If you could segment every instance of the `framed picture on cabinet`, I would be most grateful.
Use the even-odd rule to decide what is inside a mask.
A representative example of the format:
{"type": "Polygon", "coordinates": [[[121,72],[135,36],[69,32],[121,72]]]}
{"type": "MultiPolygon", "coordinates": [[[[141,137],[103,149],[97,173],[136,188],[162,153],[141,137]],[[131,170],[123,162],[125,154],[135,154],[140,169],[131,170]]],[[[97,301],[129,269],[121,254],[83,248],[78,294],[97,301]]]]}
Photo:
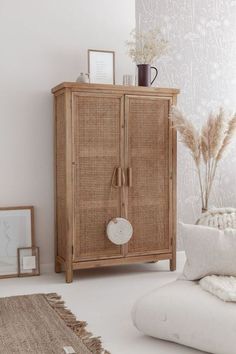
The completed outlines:
{"type": "Polygon", "coordinates": [[[110,51],[100,50],[89,49],[88,52],[88,69],[90,81],[90,83],[111,84],[115,84],[115,53],[114,51],[110,51]]]}
{"type": "Polygon", "coordinates": [[[12,207],[0,208],[0,278],[14,277],[18,277],[18,256],[17,249],[21,247],[30,247],[34,246],[34,212],[33,206],[21,206],[19,207],[12,207]]]}

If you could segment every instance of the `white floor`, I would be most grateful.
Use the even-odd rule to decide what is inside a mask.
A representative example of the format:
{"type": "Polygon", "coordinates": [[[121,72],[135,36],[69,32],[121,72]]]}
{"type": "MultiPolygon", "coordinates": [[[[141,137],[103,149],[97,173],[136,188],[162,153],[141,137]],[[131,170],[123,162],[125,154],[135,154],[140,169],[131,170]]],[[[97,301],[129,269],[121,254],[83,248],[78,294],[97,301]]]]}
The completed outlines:
{"type": "Polygon", "coordinates": [[[66,284],[64,281],[64,274],[46,274],[39,277],[22,278],[8,279],[0,280],[0,297],[23,294],[56,292],[62,296],[67,305],[80,320],[86,320],[88,323],[88,328],[94,335],[102,337],[104,347],[113,354],[189,354],[204,353],[199,351],[171,343],[158,340],[143,335],[136,330],[132,323],[130,315],[131,309],[135,300],[150,290],[172,281],[176,279],[183,266],[183,253],[178,253],[178,265],[177,272],[168,272],[168,262],[164,261],[154,264],[136,265],[113,267],[91,270],[84,270],[77,273],[72,284],[66,284]]]}

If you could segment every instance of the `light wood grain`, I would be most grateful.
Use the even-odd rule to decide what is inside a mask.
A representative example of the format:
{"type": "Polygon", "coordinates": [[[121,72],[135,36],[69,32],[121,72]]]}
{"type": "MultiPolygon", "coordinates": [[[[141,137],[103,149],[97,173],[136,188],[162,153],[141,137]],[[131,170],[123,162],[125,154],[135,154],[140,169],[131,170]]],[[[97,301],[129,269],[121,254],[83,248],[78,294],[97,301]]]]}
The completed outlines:
{"type": "MultiPolygon", "coordinates": [[[[173,129],[173,125],[170,123],[172,134],[172,194],[171,198],[172,206],[172,216],[171,220],[172,226],[172,257],[170,261],[170,270],[172,271],[176,270],[176,234],[177,212],[177,161],[177,134],[175,129],[173,129]]],[[[172,98],[172,104],[175,105],[177,104],[177,96],[175,93],[172,98]]]]}
{"type": "Polygon", "coordinates": [[[120,258],[112,259],[107,259],[91,261],[73,263],[73,268],[74,270],[79,269],[84,269],[102,267],[120,265],[130,264],[141,263],[158,262],[156,261],[162,260],[171,259],[172,255],[171,253],[165,253],[167,254],[148,255],[136,256],[120,258]]]}
{"type": "Polygon", "coordinates": [[[52,89],[52,93],[56,94],[57,92],[66,88],[73,90],[71,91],[76,91],[91,92],[95,91],[98,93],[99,91],[103,92],[116,93],[120,92],[123,94],[134,94],[141,93],[149,95],[151,94],[165,96],[178,94],[181,90],[174,88],[158,88],[138,86],[125,86],[121,85],[99,84],[91,84],[71,82],[63,82],[56,86],[52,89]]]}
{"type": "Polygon", "coordinates": [[[73,226],[74,210],[73,205],[74,201],[73,184],[73,176],[72,143],[71,145],[72,139],[72,120],[71,101],[72,97],[71,96],[71,92],[68,88],[65,91],[65,106],[66,128],[66,142],[68,142],[66,145],[66,234],[65,236],[67,241],[66,250],[66,280],[69,284],[73,279],[72,263],[73,259],[73,253],[72,249],[73,245],[73,226]]]}
{"type": "Polygon", "coordinates": [[[163,259],[169,259],[171,271],[176,268],[176,135],[171,126],[168,117],[170,107],[176,100],[179,89],[132,87],[113,85],[62,83],[51,90],[55,96],[55,117],[65,122],[65,136],[56,132],[56,149],[63,149],[59,154],[55,153],[57,157],[57,166],[60,166],[60,156],[65,155],[64,171],[56,168],[57,181],[56,196],[57,213],[56,218],[56,271],[61,271],[62,266],[66,272],[66,281],[71,282],[73,278],[73,270],[103,266],[144,262],[153,262],[163,259]],[[106,237],[107,210],[114,210],[112,217],[118,216],[131,218],[135,231],[130,243],[120,246],[113,245],[106,237]],[[64,215],[60,208],[65,206],[58,201],[65,199],[66,219],[57,216],[64,215]],[[111,197],[106,197],[113,178],[115,184],[111,197]],[[66,187],[63,191],[63,179],[58,179],[58,172],[65,176],[66,187]],[[141,214],[134,217],[135,210],[140,210],[141,214]],[[98,165],[103,159],[108,162],[104,165],[98,165]],[[63,94],[63,106],[59,101],[63,94]],[[163,187],[158,186],[161,182],[163,187]],[[131,113],[131,103],[133,108],[131,113]]]}

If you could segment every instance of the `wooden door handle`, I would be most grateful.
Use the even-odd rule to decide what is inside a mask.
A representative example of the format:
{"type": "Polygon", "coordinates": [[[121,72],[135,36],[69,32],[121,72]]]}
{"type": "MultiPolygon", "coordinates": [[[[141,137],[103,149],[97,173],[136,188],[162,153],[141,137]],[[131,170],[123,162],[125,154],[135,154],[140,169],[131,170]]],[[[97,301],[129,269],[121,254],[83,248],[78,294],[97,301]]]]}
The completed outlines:
{"type": "Polygon", "coordinates": [[[123,181],[122,172],[122,168],[120,167],[115,167],[113,173],[112,177],[111,182],[112,187],[117,188],[121,187],[122,185],[122,179],[123,181]]]}
{"type": "Polygon", "coordinates": [[[126,179],[124,169],[122,169],[122,186],[125,186],[126,184],[126,179]]]}
{"type": "Polygon", "coordinates": [[[123,179],[122,172],[123,172],[121,167],[118,167],[117,170],[117,187],[121,187],[123,183],[123,179]]]}
{"type": "Polygon", "coordinates": [[[132,167],[128,167],[127,169],[128,183],[128,187],[132,187],[132,167]]]}

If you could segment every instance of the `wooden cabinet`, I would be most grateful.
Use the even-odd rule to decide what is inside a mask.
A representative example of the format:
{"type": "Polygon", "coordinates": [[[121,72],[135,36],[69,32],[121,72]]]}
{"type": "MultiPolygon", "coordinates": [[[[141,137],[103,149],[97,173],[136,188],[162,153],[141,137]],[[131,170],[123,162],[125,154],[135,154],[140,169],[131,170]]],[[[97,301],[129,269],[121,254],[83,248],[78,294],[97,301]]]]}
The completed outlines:
{"type": "Polygon", "coordinates": [[[169,258],[171,271],[175,269],[176,257],[175,241],[176,221],[176,135],[168,118],[170,106],[176,103],[177,89],[168,89],[90,84],[62,83],[53,89],[55,106],[55,166],[56,186],[55,190],[56,200],[56,271],[60,273],[62,265],[66,272],[66,282],[72,282],[73,270],[78,269],[132,263],[156,261],[169,258]],[[109,219],[120,216],[125,217],[132,223],[134,234],[127,244],[120,246],[114,244],[106,237],[106,225],[109,219]],[[117,188],[112,187],[112,179],[117,183],[117,188]]]}

